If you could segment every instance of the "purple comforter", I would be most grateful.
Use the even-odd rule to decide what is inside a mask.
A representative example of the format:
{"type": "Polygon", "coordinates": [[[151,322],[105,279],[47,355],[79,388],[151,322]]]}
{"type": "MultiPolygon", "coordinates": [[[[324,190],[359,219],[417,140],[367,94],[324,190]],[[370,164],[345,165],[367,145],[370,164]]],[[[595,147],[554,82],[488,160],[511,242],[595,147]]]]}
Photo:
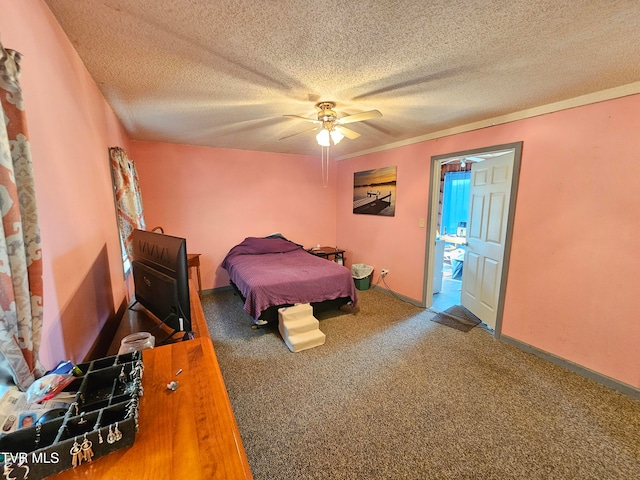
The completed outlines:
{"type": "Polygon", "coordinates": [[[280,238],[263,238],[249,237],[229,251],[221,266],[226,269],[231,279],[246,299],[244,308],[256,321],[266,308],[273,306],[302,303],[320,302],[349,296],[354,305],[358,302],[355,287],[350,271],[346,267],[311,254],[298,245],[280,238]]]}

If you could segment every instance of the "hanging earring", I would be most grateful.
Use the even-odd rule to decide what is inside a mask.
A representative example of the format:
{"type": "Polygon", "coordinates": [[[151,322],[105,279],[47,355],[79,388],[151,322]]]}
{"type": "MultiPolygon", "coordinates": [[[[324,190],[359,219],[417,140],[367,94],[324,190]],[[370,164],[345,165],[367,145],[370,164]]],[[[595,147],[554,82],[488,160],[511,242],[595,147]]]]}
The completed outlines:
{"type": "Polygon", "coordinates": [[[118,422],[116,422],[114,432],[115,437],[115,441],[119,441],[121,440],[123,435],[122,434],[118,428],[118,422]]]}
{"type": "Polygon", "coordinates": [[[124,384],[126,382],[126,378],[125,369],[124,365],[123,365],[120,373],[118,379],[119,377],[119,381],[124,384]]]}
{"type": "Polygon", "coordinates": [[[98,430],[98,436],[99,444],[102,444],[104,441],[100,430],[98,430]]]}
{"type": "Polygon", "coordinates": [[[111,425],[109,425],[109,431],[107,437],[107,443],[112,444],[116,441],[114,433],[113,433],[111,425]]]}
{"type": "Polygon", "coordinates": [[[37,423],[35,433],[36,431],[35,442],[35,449],[39,449],[38,448],[41,438],[41,433],[42,425],[41,423],[37,423]]]}
{"type": "Polygon", "coordinates": [[[77,440],[78,439],[74,438],[74,443],[70,449],[70,453],[72,457],[72,467],[75,467],[81,464],[82,460],[81,452],[81,448],[79,444],[78,445],[77,440]]]}
{"type": "Polygon", "coordinates": [[[92,461],[92,456],[93,458],[94,454],[92,450],[92,443],[91,441],[87,439],[86,433],[85,433],[83,442],[81,446],[82,452],[83,457],[85,461],[92,461]]]}

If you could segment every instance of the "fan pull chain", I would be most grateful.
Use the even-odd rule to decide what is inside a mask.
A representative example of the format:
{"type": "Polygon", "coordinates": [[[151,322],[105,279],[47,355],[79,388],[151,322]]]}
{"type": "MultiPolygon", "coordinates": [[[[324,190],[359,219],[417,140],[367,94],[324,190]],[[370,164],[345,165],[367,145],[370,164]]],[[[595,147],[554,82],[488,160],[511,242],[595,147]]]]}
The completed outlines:
{"type": "Polygon", "coordinates": [[[328,184],[329,174],[329,146],[325,147],[321,147],[321,153],[322,171],[323,187],[326,188],[328,184]],[[325,150],[326,147],[326,152],[325,150]]]}

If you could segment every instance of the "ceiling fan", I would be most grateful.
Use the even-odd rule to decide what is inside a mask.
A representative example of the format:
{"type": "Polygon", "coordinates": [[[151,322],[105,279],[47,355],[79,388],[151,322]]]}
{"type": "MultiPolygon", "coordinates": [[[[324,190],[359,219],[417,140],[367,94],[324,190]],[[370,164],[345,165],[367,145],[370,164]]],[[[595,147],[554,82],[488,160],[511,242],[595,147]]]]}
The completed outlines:
{"type": "Polygon", "coordinates": [[[314,106],[319,109],[319,111],[316,119],[294,115],[283,115],[286,117],[298,119],[316,124],[316,126],[310,129],[280,138],[281,140],[312,131],[320,129],[319,133],[315,136],[319,145],[328,147],[332,141],[334,145],[338,143],[345,137],[351,139],[359,138],[360,134],[344,126],[346,124],[377,118],[383,116],[377,109],[343,117],[338,117],[334,110],[335,106],[335,102],[320,102],[314,106]]]}
{"type": "Polygon", "coordinates": [[[461,167],[464,168],[467,163],[474,163],[481,162],[490,158],[501,156],[510,152],[509,150],[505,151],[484,153],[471,156],[455,157],[442,161],[440,165],[445,165],[450,163],[459,162],[461,167]]]}

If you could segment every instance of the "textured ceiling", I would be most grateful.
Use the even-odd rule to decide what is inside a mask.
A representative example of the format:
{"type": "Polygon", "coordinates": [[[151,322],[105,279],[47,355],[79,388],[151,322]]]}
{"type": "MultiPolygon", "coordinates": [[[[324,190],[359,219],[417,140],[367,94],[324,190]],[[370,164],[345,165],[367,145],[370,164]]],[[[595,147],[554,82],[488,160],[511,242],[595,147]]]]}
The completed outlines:
{"type": "Polygon", "coordinates": [[[335,101],[338,117],[378,108],[383,117],[348,125],[362,136],[353,140],[346,139],[331,149],[331,156],[342,156],[442,130],[640,81],[640,2],[636,0],[574,0],[567,2],[536,0],[345,1],[257,0],[45,0],[72,42],[95,81],[133,139],[181,143],[238,149],[320,155],[312,132],[278,139],[314,127],[309,123],[282,116],[288,114],[316,118],[318,101],[335,101]]]}

